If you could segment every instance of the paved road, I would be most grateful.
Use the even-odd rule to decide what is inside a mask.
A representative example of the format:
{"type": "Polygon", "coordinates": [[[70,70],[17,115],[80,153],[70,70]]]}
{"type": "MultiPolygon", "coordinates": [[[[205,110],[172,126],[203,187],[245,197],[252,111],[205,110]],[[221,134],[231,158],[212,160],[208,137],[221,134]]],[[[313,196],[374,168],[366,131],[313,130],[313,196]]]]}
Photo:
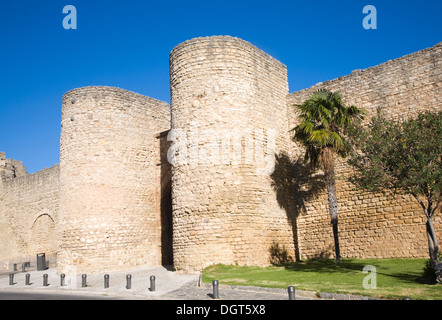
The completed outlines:
{"type": "MultiPolygon", "coordinates": [[[[115,272],[109,273],[109,288],[104,288],[104,274],[87,275],[87,286],[82,288],[82,275],[66,275],[64,287],[60,286],[60,275],[56,274],[55,268],[42,271],[31,270],[24,273],[18,272],[14,274],[14,285],[9,285],[9,273],[0,274],[0,299],[10,300],[21,299],[39,299],[46,300],[55,299],[59,300],[64,299],[126,299],[171,300],[213,300],[213,287],[208,284],[200,284],[200,275],[185,275],[170,271],[163,267],[153,267],[137,269],[126,272],[115,272]],[[155,276],[155,292],[150,289],[150,276],[155,276]],[[126,288],[127,283],[126,275],[131,273],[131,289],[126,288]],[[43,274],[48,274],[48,286],[43,286],[43,274]],[[25,278],[27,272],[30,276],[31,285],[25,285],[25,278]]],[[[219,294],[221,300],[288,300],[287,290],[279,289],[271,289],[248,287],[231,287],[220,285],[219,294]]],[[[316,298],[297,295],[297,299],[306,299],[311,300],[316,298]]]]}
{"type": "Polygon", "coordinates": [[[101,296],[93,295],[81,295],[59,294],[55,294],[35,292],[14,292],[11,291],[7,292],[0,292],[0,300],[114,300],[118,298],[112,297],[101,296]]]}

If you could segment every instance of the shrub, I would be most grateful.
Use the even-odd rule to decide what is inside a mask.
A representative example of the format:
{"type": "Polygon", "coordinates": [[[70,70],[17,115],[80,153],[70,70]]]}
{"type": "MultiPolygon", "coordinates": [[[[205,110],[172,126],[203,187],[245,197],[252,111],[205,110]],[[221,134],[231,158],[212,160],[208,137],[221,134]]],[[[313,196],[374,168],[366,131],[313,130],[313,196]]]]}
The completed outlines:
{"type": "Polygon", "coordinates": [[[426,261],[423,270],[423,277],[424,279],[429,281],[433,284],[436,280],[436,276],[435,271],[430,259],[429,259],[427,260],[426,261]]]}

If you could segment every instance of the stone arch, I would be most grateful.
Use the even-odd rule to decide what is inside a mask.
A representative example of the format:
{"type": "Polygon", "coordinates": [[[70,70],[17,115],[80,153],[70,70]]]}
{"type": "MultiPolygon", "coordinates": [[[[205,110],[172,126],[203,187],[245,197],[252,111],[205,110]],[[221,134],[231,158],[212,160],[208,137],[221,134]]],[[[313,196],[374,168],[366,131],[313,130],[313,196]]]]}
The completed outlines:
{"type": "Polygon", "coordinates": [[[55,237],[56,227],[55,222],[48,210],[45,210],[36,214],[32,220],[32,223],[30,228],[29,249],[29,254],[32,255],[42,252],[49,254],[55,253],[56,249],[56,241],[55,237]]]}

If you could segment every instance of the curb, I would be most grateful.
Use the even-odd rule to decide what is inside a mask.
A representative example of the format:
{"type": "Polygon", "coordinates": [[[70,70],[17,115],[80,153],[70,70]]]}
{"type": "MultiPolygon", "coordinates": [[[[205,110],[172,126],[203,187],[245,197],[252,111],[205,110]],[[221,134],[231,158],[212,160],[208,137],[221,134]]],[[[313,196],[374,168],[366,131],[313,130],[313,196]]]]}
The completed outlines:
{"type": "MultiPolygon", "coordinates": [[[[295,291],[297,296],[328,300],[386,300],[382,299],[373,297],[359,295],[343,294],[334,293],[309,291],[296,289],[295,291]]],[[[280,294],[288,294],[287,289],[277,288],[263,287],[251,286],[231,285],[219,284],[219,289],[232,290],[247,291],[264,292],[280,294]]],[[[198,286],[209,289],[213,287],[211,283],[204,283],[200,282],[198,286]]]]}
{"type": "MultiPolygon", "coordinates": [[[[219,284],[219,289],[230,290],[246,291],[251,292],[265,292],[277,294],[288,294],[287,289],[279,288],[263,287],[251,286],[231,285],[219,284]]],[[[296,295],[304,297],[315,298],[319,298],[315,291],[296,290],[296,295]]],[[[208,289],[212,288],[212,284],[208,283],[200,283],[199,287],[208,289]]]]}
{"type": "Polygon", "coordinates": [[[319,295],[320,298],[330,300],[387,300],[385,299],[377,298],[373,297],[357,295],[346,294],[330,293],[324,292],[320,292],[319,295]]]}

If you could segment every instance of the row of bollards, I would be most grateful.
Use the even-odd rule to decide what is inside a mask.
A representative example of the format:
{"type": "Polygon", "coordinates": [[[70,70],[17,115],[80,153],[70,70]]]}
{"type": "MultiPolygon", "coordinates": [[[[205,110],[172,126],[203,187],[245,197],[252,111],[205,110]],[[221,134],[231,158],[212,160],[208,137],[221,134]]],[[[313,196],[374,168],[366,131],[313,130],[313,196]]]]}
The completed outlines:
{"type": "MultiPolygon", "coordinates": [[[[22,272],[26,272],[26,267],[30,267],[30,262],[25,262],[24,264],[23,262],[21,268],[22,272]]],[[[17,271],[17,264],[16,262],[13,266],[13,270],[14,272],[17,271]]]]}
{"type": "MultiPolygon", "coordinates": [[[[126,275],[126,289],[130,290],[132,287],[132,278],[131,274],[127,274],[129,275],[126,275]]],[[[150,279],[150,291],[155,291],[155,276],[151,276],[150,279]]],[[[104,288],[109,288],[109,281],[110,277],[109,274],[105,274],[104,277],[104,288]]]]}
{"type": "MultiPolygon", "coordinates": [[[[49,286],[48,281],[48,274],[44,274],[43,277],[43,286],[49,286]]],[[[30,279],[30,275],[28,272],[25,277],[25,285],[31,285],[30,279]]],[[[15,284],[14,279],[14,274],[9,274],[9,285],[13,285],[15,284]]]]}
{"type": "MultiPolygon", "coordinates": [[[[130,290],[132,287],[132,276],[133,275],[130,274],[126,275],[126,289],[130,290]]],[[[150,279],[150,291],[155,291],[155,276],[151,276],[150,279]]],[[[104,277],[104,288],[109,288],[109,282],[110,278],[109,274],[105,274],[104,277]]],[[[82,274],[82,287],[87,287],[87,276],[86,274],[82,274]]],[[[64,279],[65,275],[61,274],[62,279],[61,282],[61,286],[64,286],[64,279]]]]}
{"type": "MultiPolygon", "coordinates": [[[[213,299],[220,299],[219,292],[219,280],[212,280],[213,292],[213,299]]],[[[294,286],[288,286],[288,294],[289,300],[295,300],[295,290],[294,286]]],[[[132,277],[129,273],[126,277],[126,289],[130,290],[132,287],[132,277]]],[[[150,276],[150,291],[155,291],[155,280],[156,280],[155,276],[150,276]]],[[[109,278],[110,278],[109,274],[104,274],[104,288],[109,288],[109,278]]],[[[82,273],[82,287],[87,287],[87,275],[82,273]]],[[[48,274],[43,274],[43,286],[49,286],[48,281],[48,274]]],[[[60,286],[65,286],[65,274],[62,273],[60,276],[60,286]]],[[[14,274],[9,274],[9,285],[14,285],[14,274]]],[[[30,285],[30,274],[28,273],[25,278],[25,285],[30,285]]]]}
{"type": "MultiPolygon", "coordinates": [[[[212,280],[213,290],[213,299],[220,299],[219,294],[219,280],[212,280]]],[[[295,300],[295,290],[294,286],[288,286],[288,292],[289,300],[295,300]]],[[[126,277],[126,289],[130,290],[132,287],[132,277],[129,273],[126,277]]],[[[155,291],[155,280],[156,280],[155,276],[150,276],[150,291],[155,291]]],[[[109,288],[109,281],[110,277],[109,274],[104,274],[104,288],[109,288]]],[[[82,273],[82,287],[87,287],[87,275],[82,273]]],[[[49,286],[48,281],[48,274],[43,274],[43,286],[49,286]]],[[[60,276],[60,286],[65,286],[65,274],[62,273],[60,276]]],[[[14,285],[14,274],[9,274],[9,285],[14,285]]],[[[30,275],[28,272],[25,279],[25,285],[30,285],[30,275]]]]}
{"type": "MultiPolygon", "coordinates": [[[[126,277],[126,289],[130,290],[132,287],[132,277],[129,273],[126,277]]],[[[152,275],[151,277],[150,275],[150,286],[149,290],[152,292],[156,290],[155,287],[155,283],[156,277],[152,275]]],[[[110,278],[109,274],[105,274],[104,277],[104,288],[109,288],[109,278],[110,278]]],[[[65,280],[66,276],[64,273],[60,274],[60,286],[63,286],[62,287],[66,285],[65,280]]],[[[87,276],[86,274],[82,274],[82,287],[87,287],[87,276]]],[[[48,281],[48,274],[44,274],[43,277],[43,286],[49,286],[48,281]]],[[[13,274],[9,274],[9,285],[14,285],[14,274],[12,273],[13,274]]],[[[25,277],[25,285],[30,285],[30,274],[28,273],[25,277]]]]}
{"type": "MultiPolygon", "coordinates": [[[[45,267],[41,267],[41,263],[42,265],[41,261],[37,267],[37,270],[40,271],[44,270],[49,269],[49,261],[44,261],[45,265],[45,267]]],[[[31,263],[29,262],[23,262],[21,266],[21,272],[26,272],[26,268],[29,267],[31,267],[31,263]]],[[[14,263],[13,266],[13,270],[14,272],[18,271],[17,268],[17,263],[14,263]]]]}

